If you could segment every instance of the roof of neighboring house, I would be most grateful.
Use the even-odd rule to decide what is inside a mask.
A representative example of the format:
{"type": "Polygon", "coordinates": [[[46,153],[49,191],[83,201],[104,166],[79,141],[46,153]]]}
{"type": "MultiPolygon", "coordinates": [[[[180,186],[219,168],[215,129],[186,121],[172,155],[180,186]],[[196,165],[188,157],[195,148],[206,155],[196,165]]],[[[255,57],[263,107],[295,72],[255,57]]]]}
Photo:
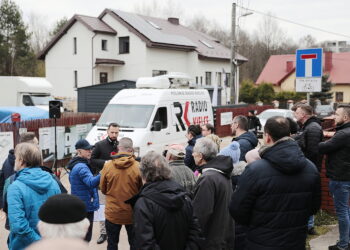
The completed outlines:
{"type": "MultiPolygon", "coordinates": [[[[148,47],[170,48],[190,51],[195,49],[199,54],[199,59],[230,60],[231,54],[230,49],[219,43],[217,39],[203,33],[191,29],[180,24],[175,24],[169,20],[145,16],[118,10],[107,9],[102,12],[102,14],[98,17],[102,19],[104,15],[109,14],[128,27],[129,30],[137,35],[146,42],[148,47]]],[[[236,59],[243,62],[248,61],[248,59],[236,53],[236,59]]]]}
{"type": "Polygon", "coordinates": [[[99,19],[95,17],[80,15],[74,15],[61,29],[51,40],[42,51],[38,54],[38,59],[45,59],[45,57],[48,52],[58,41],[70,28],[74,23],[78,21],[81,23],[91,31],[97,33],[101,33],[105,34],[116,35],[117,33],[115,30],[105,23],[99,19]]]}
{"type": "MultiPolygon", "coordinates": [[[[272,83],[274,85],[279,85],[289,76],[295,71],[295,55],[294,54],[290,55],[272,55],[269,59],[259,76],[255,84],[259,84],[264,82],[268,83],[272,83]],[[293,62],[293,68],[292,66],[288,72],[287,70],[287,64],[288,60],[293,62]]],[[[330,75],[329,76],[328,80],[335,84],[350,84],[350,52],[345,52],[341,53],[332,53],[332,66],[329,72],[325,72],[330,75]]],[[[325,56],[323,60],[325,64],[325,56]]]]}

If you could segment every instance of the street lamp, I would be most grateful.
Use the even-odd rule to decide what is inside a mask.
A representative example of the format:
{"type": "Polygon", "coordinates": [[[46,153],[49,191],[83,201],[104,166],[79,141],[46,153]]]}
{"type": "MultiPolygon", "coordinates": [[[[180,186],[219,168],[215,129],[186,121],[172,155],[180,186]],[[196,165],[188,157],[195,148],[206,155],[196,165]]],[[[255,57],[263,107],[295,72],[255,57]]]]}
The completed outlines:
{"type": "MultiPolygon", "coordinates": [[[[236,3],[232,3],[232,16],[231,37],[231,71],[230,92],[230,103],[233,104],[237,104],[238,102],[238,91],[239,93],[238,79],[236,82],[236,62],[235,58],[236,46],[236,33],[235,35],[236,29],[236,3]]],[[[238,17],[239,22],[239,18],[247,16],[253,14],[253,12],[247,12],[238,17]]]]}

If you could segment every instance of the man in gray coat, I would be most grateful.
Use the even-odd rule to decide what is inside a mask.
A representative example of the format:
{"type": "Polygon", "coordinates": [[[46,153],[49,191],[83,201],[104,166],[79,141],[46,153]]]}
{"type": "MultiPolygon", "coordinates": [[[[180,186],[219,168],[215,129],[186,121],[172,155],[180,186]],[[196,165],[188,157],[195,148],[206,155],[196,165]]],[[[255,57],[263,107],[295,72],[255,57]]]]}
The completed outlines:
{"type": "Polygon", "coordinates": [[[171,169],[171,179],[173,180],[182,186],[186,191],[190,193],[193,191],[196,181],[196,179],[194,173],[184,164],[185,150],[184,146],[180,144],[173,144],[169,146],[169,147],[166,154],[166,160],[167,160],[169,164],[169,168],[171,169]]]}

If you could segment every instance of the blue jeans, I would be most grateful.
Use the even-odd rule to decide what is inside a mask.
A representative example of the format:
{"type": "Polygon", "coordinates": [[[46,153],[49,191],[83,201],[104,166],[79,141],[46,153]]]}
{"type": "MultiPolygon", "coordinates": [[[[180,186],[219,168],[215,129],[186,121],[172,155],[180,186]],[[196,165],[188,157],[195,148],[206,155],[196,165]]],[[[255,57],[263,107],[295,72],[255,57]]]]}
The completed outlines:
{"type": "Polygon", "coordinates": [[[338,219],[339,229],[339,235],[340,239],[337,245],[341,248],[347,248],[349,243],[350,223],[350,209],[349,205],[350,191],[350,181],[340,181],[330,180],[329,185],[329,189],[333,197],[334,203],[335,208],[338,219]]]}
{"type": "Polygon", "coordinates": [[[314,215],[312,215],[309,217],[308,224],[308,230],[314,227],[314,215]]]}

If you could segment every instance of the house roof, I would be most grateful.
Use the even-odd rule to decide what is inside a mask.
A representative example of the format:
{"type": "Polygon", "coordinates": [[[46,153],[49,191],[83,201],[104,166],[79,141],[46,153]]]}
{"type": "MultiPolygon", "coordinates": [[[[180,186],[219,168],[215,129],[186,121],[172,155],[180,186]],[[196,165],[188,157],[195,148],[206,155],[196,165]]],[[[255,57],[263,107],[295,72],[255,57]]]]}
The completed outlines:
{"type": "MultiPolygon", "coordinates": [[[[271,83],[274,85],[279,85],[289,76],[295,71],[295,54],[287,55],[272,55],[269,59],[259,76],[255,84],[259,84],[263,82],[271,83]],[[293,62],[293,66],[287,70],[287,61],[293,62]]],[[[331,64],[332,66],[329,72],[324,72],[330,75],[328,80],[335,84],[350,84],[350,74],[347,72],[350,72],[350,52],[344,52],[342,53],[332,53],[331,60],[332,60],[331,64]]],[[[323,62],[325,63],[325,56],[323,62]]]]}
{"type": "Polygon", "coordinates": [[[58,41],[62,36],[66,34],[66,33],[73,24],[78,21],[81,23],[91,31],[97,33],[101,33],[105,34],[116,35],[117,33],[115,30],[105,23],[99,19],[95,17],[80,15],[74,15],[61,29],[51,40],[41,52],[39,53],[38,58],[43,60],[48,52],[58,41]]]}
{"type": "MultiPolygon", "coordinates": [[[[190,51],[195,49],[198,53],[200,59],[230,60],[231,54],[231,50],[218,42],[217,39],[179,24],[175,24],[169,20],[157,18],[130,13],[118,10],[105,9],[103,13],[98,17],[102,19],[105,14],[110,14],[123,24],[129,28],[129,30],[137,35],[146,42],[148,47],[170,48],[186,50],[190,51]]],[[[236,60],[243,62],[248,61],[248,59],[236,53],[236,60]]]]}

